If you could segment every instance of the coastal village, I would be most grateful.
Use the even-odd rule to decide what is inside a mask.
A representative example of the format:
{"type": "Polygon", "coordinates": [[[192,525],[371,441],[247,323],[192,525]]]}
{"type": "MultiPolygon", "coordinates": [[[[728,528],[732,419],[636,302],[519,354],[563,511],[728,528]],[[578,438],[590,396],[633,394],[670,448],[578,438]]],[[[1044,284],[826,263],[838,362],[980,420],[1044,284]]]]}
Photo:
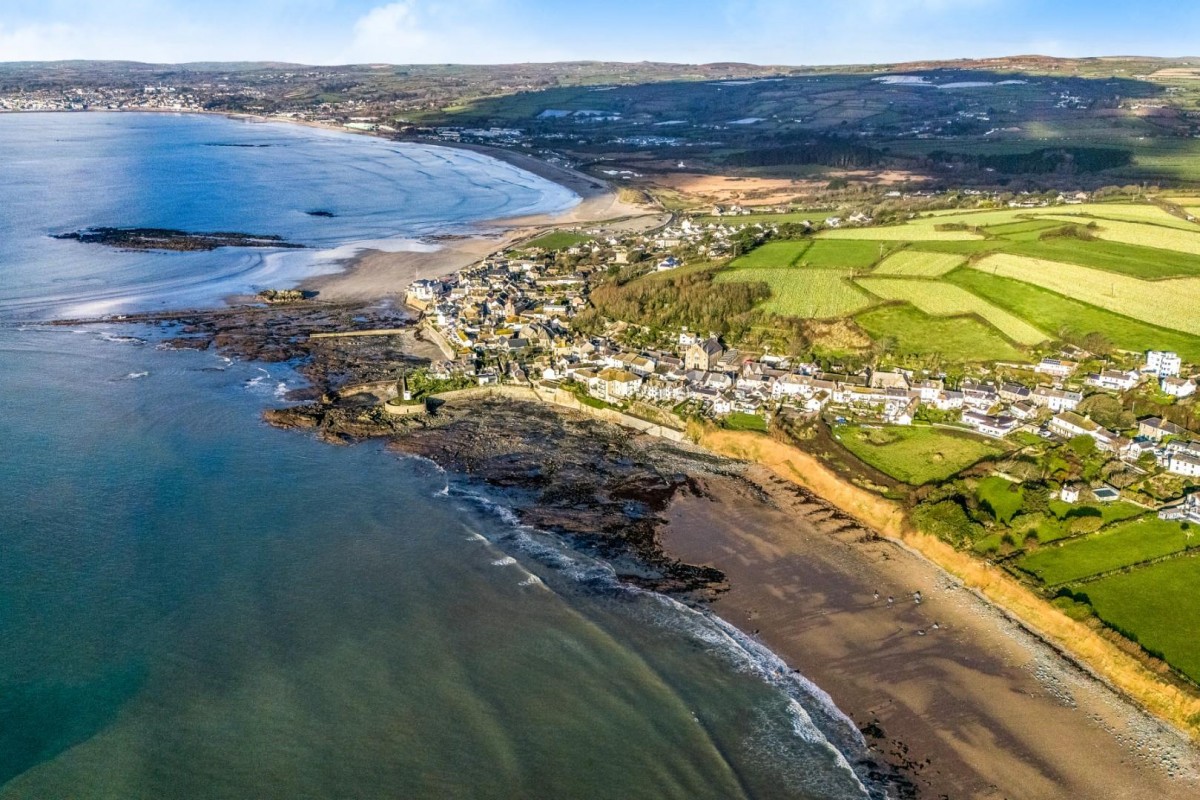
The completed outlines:
{"type": "MultiPolygon", "coordinates": [[[[588,306],[591,287],[609,270],[630,268],[631,253],[644,274],[684,270],[687,256],[714,259],[729,256],[740,241],[762,242],[777,232],[769,223],[738,224],[742,208],[714,209],[717,220],[699,224],[686,216],[652,233],[621,237],[557,232],[496,254],[445,279],[416,281],[409,287],[405,302],[422,312],[424,328],[448,357],[430,367],[432,379],[481,385],[510,384],[569,390],[589,405],[621,409],[624,413],[683,428],[690,416],[765,431],[776,416],[824,419],[830,425],[900,426],[933,425],[1005,441],[1021,435],[1062,442],[1087,437],[1099,453],[1137,475],[1158,471],[1185,479],[1200,478],[1200,442],[1185,428],[1156,416],[1143,417],[1127,430],[1107,429],[1079,410],[1086,397],[1149,391],[1172,402],[1197,393],[1196,369],[1171,351],[1117,352],[1101,357],[1071,345],[1031,363],[1001,363],[976,368],[952,381],[945,373],[879,366],[848,372],[779,354],[741,351],[710,332],[682,329],[645,345],[648,332],[622,322],[609,324],[602,333],[588,335],[573,323],[588,306]]],[[[1061,485],[1058,496],[1064,502],[1108,503],[1122,498],[1120,489],[1099,480],[1061,485]]],[[[1200,504],[1194,497],[1162,507],[1160,517],[1200,522],[1200,504]]],[[[805,229],[871,224],[870,218],[804,220],[805,229]]]]}

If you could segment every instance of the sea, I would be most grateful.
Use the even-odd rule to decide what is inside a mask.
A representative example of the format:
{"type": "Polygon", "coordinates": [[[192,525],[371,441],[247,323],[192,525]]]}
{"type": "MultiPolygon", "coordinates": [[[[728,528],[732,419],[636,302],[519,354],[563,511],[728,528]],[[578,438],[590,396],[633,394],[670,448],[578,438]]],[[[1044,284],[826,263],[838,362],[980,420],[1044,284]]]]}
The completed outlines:
{"type": "Polygon", "coordinates": [[[855,798],[884,796],[865,775],[863,738],[824,693],[751,638],[706,612],[619,582],[607,564],[575,552],[551,533],[526,528],[483,487],[372,443],[340,448],[264,425],[260,414],[303,383],[290,365],[229,360],[216,353],[162,349],[165,327],[123,324],[51,326],[48,320],[218,304],[229,294],[289,285],[365,246],[406,249],[433,235],[465,232],[492,218],[567,209],[579,199],[561,187],[478,153],[215,116],[91,112],[0,115],[0,798],[855,798]],[[310,247],[302,251],[127,252],[50,237],[95,225],[274,234],[310,247]]]}

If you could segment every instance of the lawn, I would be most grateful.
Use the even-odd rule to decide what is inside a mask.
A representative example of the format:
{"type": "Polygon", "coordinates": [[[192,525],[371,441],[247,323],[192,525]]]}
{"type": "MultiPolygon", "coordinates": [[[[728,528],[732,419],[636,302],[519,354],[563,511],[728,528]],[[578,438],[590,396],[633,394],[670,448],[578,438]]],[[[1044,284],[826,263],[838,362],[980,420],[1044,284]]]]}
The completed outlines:
{"type": "Polygon", "coordinates": [[[982,459],[1004,453],[1003,447],[998,443],[968,434],[925,426],[899,426],[879,428],[848,425],[835,428],[834,434],[844,446],[865,463],[898,480],[911,485],[917,485],[944,480],[982,459]]]}
{"type": "Polygon", "coordinates": [[[854,319],[874,340],[889,339],[894,341],[893,352],[902,355],[940,355],[944,360],[960,362],[1022,361],[1023,354],[986,324],[974,318],[942,318],[930,316],[910,306],[890,306],[861,313],[854,319]]]}
{"type": "Polygon", "coordinates": [[[1123,574],[1114,575],[1088,584],[1082,588],[1096,613],[1100,618],[1163,659],[1194,680],[1200,681],[1200,638],[1196,632],[1195,621],[1200,618],[1200,559],[1193,557],[1181,557],[1123,574]]]}
{"type": "Polygon", "coordinates": [[[784,268],[792,266],[802,254],[809,248],[810,242],[806,240],[797,241],[780,241],[767,243],[732,261],[730,267],[735,269],[748,268],[784,268]]]}
{"type": "Polygon", "coordinates": [[[540,248],[548,251],[565,249],[592,240],[592,236],[564,231],[554,231],[536,238],[522,245],[523,248],[540,248]]]}
{"type": "Polygon", "coordinates": [[[1148,517],[1115,525],[1084,538],[1069,541],[1059,546],[1044,548],[1023,557],[1018,564],[1021,569],[1036,576],[1049,586],[1058,585],[1183,551],[1194,546],[1200,546],[1200,539],[1188,536],[1189,531],[1179,522],[1160,520],[1156,517],[1148,517]]]}
{"type": "Polygon", "coordinates": [[[1083,240],[1067,237],[1053,237],[1045,240],[1022,242],[1004,248],[1005,252],[1052,261],[1065,262],[1111,271],[1149,280],[1194,275],[1200,275],[1200,257],[1165,249],[1097,240],[1083,240]]]}
{"type": "Polygon", "coordinates": [[[1102,525],[1106,525],[1147,514],[1147,509],[1131,503],[1120,501],[1098,504],[1071,504],[1058,500],[1052,500],[1049,505],[1051,511],[1058,519],[1063,520],[1081,516],[1097,516],[1101,518],[1102,525]]]}
{"type": "Polygon", "coordinates": [[[1024,501],[1024,492],[1020,485],[998,476],[991,476],[980,481],[976,489],[976,496],[980,503],[987,507],[995,520],[1003,524],[1008,524],[1021,509],[1024,501]]]}
{"type": "Polygon", "coordinates": [[[873,300],[850,282],[851,272],[838,270],[797,268],[791,269],[754,268],[722,271],[716,275],[717,282],[764,282],[770,287],[773,296],[759,307],[767,312],[783,316],[820,319],[848,316],[871,305],[873,300]]]}
{"type": "Polygon", "coordinates": [[[908,302],[926,314],[942,317],[974,314],[984,319],[1007,337],[1021,344],[1034,345],[1049,339],[1047,335],[1023,320],[960,287],[938,281],[900,278],[881,278],[869,277],[860,279],[857,283],[873,294],[886,300],[908,302]]]}
{"type": "Polygon", "coordinates": [[[873,270],[873,275],[937,278],[964,264],[967,258],[956,254],[926,252],[914,250],[904,250],[889,256],[873,270]]]}
{"type": "Polygon", "coordinates": [[[1200,338],[1154,326],[1061,296],[1029,284],[968,269],[954,272],[946,279],[1056,335],[1069,331],[1078,336],[1094,332],[1102,333],[1115,347],[1133,351],[1156,349],[1174,350],[1187,361],[1200,361],[1200,338]]]}
{"type": "Polygon", "coordinates": [[[765,418],[759,415],[742,413],[730,413],[724,420],[724,425],[727,429],[742,431],[751,431],[766,432],[768,428],[765,418]]]}
{"type": "Polygon", "coordinates": [[[1062,295],[1158,326],[1200,335],[1200,315],[1195,312],[1200,306],[1200,278],[1178,278],[1161,281],[1147,281],[1092,268],[1001,253],[987,256],[972,264],[973,268],[985,273],[1033,284],[1062,295]]]}

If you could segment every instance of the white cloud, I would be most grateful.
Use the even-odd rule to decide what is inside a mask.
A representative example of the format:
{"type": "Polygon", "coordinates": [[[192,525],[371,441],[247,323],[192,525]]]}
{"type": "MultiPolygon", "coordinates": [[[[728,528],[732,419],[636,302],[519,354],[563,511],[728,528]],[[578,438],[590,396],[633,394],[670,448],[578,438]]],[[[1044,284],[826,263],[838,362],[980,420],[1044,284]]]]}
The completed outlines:
{"type": "Polygon", "coordinates": [[[354,22],[352,40],[340,59],[349,62],[428,63],[508,63],[527,60],[551,60],[565,56],[544,42],[534,39],[514,26],[515,15],[504,0],[395,0],[373,8],[354,22]]]}

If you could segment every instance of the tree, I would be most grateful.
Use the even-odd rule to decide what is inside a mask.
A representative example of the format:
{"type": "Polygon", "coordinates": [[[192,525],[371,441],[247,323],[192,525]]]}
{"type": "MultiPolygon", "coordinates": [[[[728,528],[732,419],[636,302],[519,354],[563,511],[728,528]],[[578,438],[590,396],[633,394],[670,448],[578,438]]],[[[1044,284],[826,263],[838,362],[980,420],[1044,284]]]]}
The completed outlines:
{"type": "Polygon", "coordinates": [[[1085,434],[1081,434],[1070,439],[1067,444],[1071,451],[1082,459],[1088,457],[1096,452],[1096,441],[1090,436],[1085,434]]]}

